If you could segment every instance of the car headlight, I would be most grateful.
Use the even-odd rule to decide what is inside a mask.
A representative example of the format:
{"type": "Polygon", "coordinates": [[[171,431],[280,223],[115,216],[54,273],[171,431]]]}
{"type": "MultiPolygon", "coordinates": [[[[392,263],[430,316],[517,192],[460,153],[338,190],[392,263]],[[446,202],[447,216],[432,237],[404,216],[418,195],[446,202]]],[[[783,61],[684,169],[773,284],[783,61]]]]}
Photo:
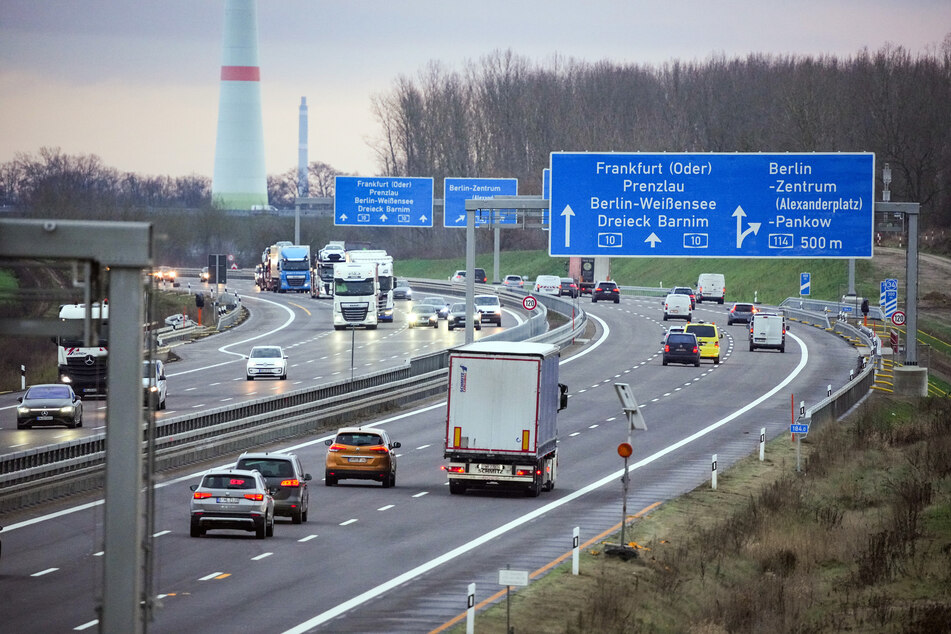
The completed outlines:
{"type": "Polygon", "coordinates": [[[68,375],[64,375],[60,377],[61,382],[66,383],[66,384],[71,383],[71,379],[68,375]]]}
{"type": "Polygon", "coordinates": [[[65,406],[60,409],[60,412],[64,414],[69,414],[73,413],[74,409],[74,406],[65,406]]]}
{"type": "Polygon", "coordinates": [[[30,413],[30,409],[31,408],[22,406],[17,408],[17,413],[20,414],[28,414],[30,413]]]}

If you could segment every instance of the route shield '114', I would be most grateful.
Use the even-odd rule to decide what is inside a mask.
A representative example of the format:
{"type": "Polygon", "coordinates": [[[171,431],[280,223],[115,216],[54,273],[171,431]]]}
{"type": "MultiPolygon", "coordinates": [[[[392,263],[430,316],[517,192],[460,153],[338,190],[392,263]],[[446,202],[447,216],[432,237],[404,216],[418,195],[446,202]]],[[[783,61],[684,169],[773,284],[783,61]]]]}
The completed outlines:
{"type": "Polygon", "coordinates": [[[551,256],[626,257],[744,257],[872,258],[874,207],[874,155],[870,153],[740,154],[693,153],[678,154],[608,153],[552,153],[551,158],[551,225],[549,251],[551,256]]]}

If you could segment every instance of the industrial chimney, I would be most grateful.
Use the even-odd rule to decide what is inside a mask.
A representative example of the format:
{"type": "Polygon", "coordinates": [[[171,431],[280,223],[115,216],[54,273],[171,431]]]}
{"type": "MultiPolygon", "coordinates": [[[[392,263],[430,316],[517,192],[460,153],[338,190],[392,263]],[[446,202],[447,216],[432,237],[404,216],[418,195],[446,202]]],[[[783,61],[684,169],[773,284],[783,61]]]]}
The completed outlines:
{"type": "Polygon", "coordinates": [[[304,198],[309,196],[308,149],[308,108],[306,102],[306,97],[301,97],[301,102],[299,110],[299,143],[298,166],[298,197],[304,198]]]}
{"type": "Polygon", "coordinates": [[[245,209],[268,204],[261,105],[260,74],[257,39],[256,0],[225,0],[222,60],[216,148],[211,200],[216,207],[227,209],[245,209]]]}

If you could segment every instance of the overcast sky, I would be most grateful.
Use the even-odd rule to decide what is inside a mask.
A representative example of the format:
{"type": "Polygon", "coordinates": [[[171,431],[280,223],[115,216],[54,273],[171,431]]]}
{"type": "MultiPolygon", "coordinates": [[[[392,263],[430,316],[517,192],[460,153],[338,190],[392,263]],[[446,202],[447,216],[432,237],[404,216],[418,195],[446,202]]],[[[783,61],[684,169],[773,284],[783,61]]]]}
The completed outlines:
{"type": "MultiPolygon", "coordinates": [[[[914,54],[938,50],[951,28],[951,0],[572,0],[482,0],[473,3],[435,0],[263,0],[257,5],[267,173],[276,174],[297,166],[299,98],[306,95],[309,106],[309,157],[349,174],[375,175],[374,155],[367,143],[380,133],[371,111],[371,97],[388,91],[399,74],[413,77],[433,59],[457,71],[492,51],[508,49],[541,65],[557,56],[590,61],[659,64],[672,60],[703,61],[713,53],[739,57],[751,53],[851,56],[864,47],[876,51],[888,43],[902,46],[914,54]]],[[[18,151],[35,155],[41,147],[58,147],[68,154],[97,154],[108,166],[145,175],[213,174],[224,0],[0,0],[0,162],[8,162],[18,151]]]]}

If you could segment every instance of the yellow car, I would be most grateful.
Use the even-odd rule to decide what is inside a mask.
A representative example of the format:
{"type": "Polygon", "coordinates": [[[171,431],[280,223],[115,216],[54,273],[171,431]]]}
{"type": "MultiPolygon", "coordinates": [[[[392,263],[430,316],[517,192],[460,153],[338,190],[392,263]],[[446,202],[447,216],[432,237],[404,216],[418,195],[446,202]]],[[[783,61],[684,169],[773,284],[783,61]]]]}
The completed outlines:
{"type": "Polygon", "coordinates": [[[685,332],[692,333],[696,335],[700,350],[701,359],[706,358],[712,358],[715,365],[720,363],[720,341],[722,334],[714,323],[697,322],[695,323],[688,323],[684,328],[685,332]]]}
{"type": "Polygon", "coordinates": [[[396,455],[392,450],[401,447],[400,442],[391,442],[386,432],[378,428],[369,428],[349,427],[339,429],[333,440],[327,440],[328,450],[325,467],[325,486],[334,486],[342,479],[366,479],[381,482],[385,489],[396,485],[396,455]]]}

